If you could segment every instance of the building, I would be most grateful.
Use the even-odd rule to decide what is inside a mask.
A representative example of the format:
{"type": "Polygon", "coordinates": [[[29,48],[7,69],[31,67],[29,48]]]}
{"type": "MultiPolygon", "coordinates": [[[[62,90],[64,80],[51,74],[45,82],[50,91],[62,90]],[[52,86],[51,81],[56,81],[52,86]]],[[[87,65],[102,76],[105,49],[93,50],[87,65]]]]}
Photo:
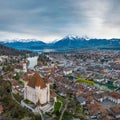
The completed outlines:
{"type": "Polygon", "coordinates": [[[66,69],[63,71],[64,75],[67,75],[72,74],[72,70],[70,69],[66,69]]]}
{"type": "Polygon", "coordinates": [[[25,60],[24,62],[18,63],[20,64],[15,64],[14,67],[14,71],[17,72],[21,72],[26,73],[27,71],[27,64],[25,60]]]}
{"type": "Polygon", "coordinates": [[[40,105],[48,103],[50,100],[50,82],[48,78],[44,80],[42,79],[38,72],[36,72],[32,75],[27,75],[26,73],[24,80],[25,85],[24,88],[24,99],[27,99],[35,104],[39,104],[40,105]]]}
{"type": "Polygon", "coordinates": [[[80,96],[81,97],[77,97],[77,101],[82,105],[85,105],[86,103],[86,99],[84,97],[80,96]]]}
{"type": "Polygon", "coordinates": [[[115,120],[120,120],[120,106],[114,106],[110,108],[111,112],[115,118],[115,120]]]}
{"type": "Polygon", "coordinates": [[[23,66],[23,71],[24,73],[27,72],[27,64],[25,60],[22,64],[23,66]]]}
{"type": "Polygon", "coordinates": [[[120,104],[120,93],[114,92],[115,91],[111,92],[106,93],[108,92],[97,93],[95,96],[95,99],[100,102],[102,102],[107,99],[117,104],[120,104]]]}

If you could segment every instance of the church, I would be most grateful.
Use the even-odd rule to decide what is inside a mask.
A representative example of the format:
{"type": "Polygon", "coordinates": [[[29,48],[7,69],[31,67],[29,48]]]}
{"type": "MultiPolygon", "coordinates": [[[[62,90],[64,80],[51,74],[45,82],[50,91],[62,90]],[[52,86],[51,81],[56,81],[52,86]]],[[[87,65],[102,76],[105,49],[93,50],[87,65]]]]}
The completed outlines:
{"type": "Polygon", "coordinates": [[[48,103],[49,103],[50,99],[50,82],[48,78],[44,80],[42,79],[38,72],[36,72],[32,75],[25,74],[24,81],[24,99],[27,99],[37,105],[42,105],[48,103]]]}

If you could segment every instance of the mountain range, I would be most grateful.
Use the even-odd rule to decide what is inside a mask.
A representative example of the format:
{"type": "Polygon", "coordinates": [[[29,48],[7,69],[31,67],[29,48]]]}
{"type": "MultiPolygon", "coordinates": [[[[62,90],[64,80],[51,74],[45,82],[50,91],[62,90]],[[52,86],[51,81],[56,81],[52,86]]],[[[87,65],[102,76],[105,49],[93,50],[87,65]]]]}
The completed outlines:
{"type": "Polygon", "coordinates": [[[0,44],[4,44],[3,45],[11,47],[16,49],[23,50],[28,50],[37,51],[45,49],[54,49],[58,50],[75,49],[107,49],[120,50],[120,39],[113,38],[111,39],[99,39],[93,38],[95,39],[89,39],[85,37],[71,36],[67,36],[63,38],[54,42],[49,43],[41,42],[43,41],[33,40],[27,40],[27,42],[19,41],[15,41],[15,40],[11,42],[0,42],[0,44]]]}

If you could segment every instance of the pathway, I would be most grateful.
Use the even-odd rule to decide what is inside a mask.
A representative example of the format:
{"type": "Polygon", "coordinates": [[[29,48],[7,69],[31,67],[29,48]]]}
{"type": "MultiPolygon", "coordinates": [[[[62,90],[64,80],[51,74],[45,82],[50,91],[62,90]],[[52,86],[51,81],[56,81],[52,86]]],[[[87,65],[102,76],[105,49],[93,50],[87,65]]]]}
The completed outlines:
{"type": "Polygon", "coordinates": [[[58,120],[62,120],[63,116],[64,113],[67,108],[68,104],[68,99],[67,97],[65,106],[60,116],[60,119],[58,120]]]}

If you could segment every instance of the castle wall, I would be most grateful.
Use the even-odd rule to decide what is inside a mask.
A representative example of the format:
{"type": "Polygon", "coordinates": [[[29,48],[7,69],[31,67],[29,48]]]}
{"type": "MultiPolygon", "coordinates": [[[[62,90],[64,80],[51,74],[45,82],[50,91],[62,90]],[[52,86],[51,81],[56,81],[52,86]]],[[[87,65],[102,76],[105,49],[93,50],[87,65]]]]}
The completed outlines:
{"type": "Polygon", "coordinates": [[[45,104],[45,103],[49,102],[49,97],[50,99],[49,95],[49,91],[48,87],[41,89],[38,87],[34,88],[27,86],[26,85],[24,92],[24,99],[28,99],[29,100],[35,104],[39,101],[37,100],[39,100],[41,104],[45,104]]]}

